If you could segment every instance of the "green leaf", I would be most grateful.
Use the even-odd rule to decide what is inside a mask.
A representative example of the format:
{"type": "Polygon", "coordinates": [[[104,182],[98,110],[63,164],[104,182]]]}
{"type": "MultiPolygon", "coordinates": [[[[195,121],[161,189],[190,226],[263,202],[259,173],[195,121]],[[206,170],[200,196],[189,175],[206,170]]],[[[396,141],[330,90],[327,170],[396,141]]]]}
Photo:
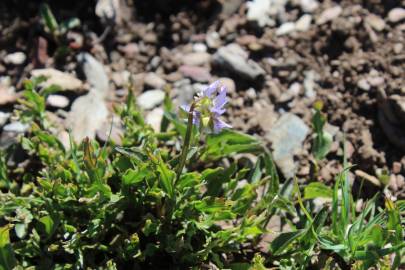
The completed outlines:
{"type": "Polygon", "coordinates": [[[299,230],[292,232],[288,232],[280,234],[279,236],[274,239],[270,246],[271,250],[274,255],[278,255],[285,251],[291,243],[298,239],[303,235],[304,235],[307,230],[299,230]]]}
{"type": "Polygon", "coordinates": [[[48,28],[52,34],[56,34],[55,33],[59,27],[59,26],[50,8],[47,4],[42,4],[40,8],[40,12],[41,16],[44,21],[45,24],[48,28]]]}
{"type": "Polygon", "coordinates": [[[169,197],[170,198],[174,198],[174,189],[173,185],[174,185],[175,172],[169,169],[168,167],[159,155],[157,157],[157,161],[156,166],[157,164],[157,170],[159,173],[160,177],[159,177],[162,189],[169,197]]]}
{"type": "Polygon", "coordinates": [[[26,235],[26,224],[22,223],[19,223],[15,225],[14,229],[17,236],[18,237],[21,239],[26,235]]]}
{"type": "Polygon", "coordinates": [[[321,112],[322,105],[318,106],[315,106],[315,113],[312,119],[312,122],[316,135],[314,139],[312,150],[316,159],[319,160],[323,159],[329,152],[332,144],[332,139],[333,139],[331,135],[325,131],[323,129],[326,122],[326,118],[321,112]]]}
{"type": "Polygon", "coordinates": [[[202,159],[212,159],[214,160],[237,153],[258,153],[262,151],[263,147],[257,139],[252,136],[246,135],[233,130],[224,130],[218,134],[212,134],[207,137],[206,144],[206,148],[202,159]]]}
{"type": "Polygon", "coordinates": [[[13,269],[16,264],[16,258],[15,260],[14,252],[11,246],[10,241],[9,234],[10,226],[5,226],[0,228],[0,270],[9,270],[13,269]]]}
{"type": "Polygon", "coordinates": [[[54,221],[50,216],[44,216],[39,219],[40,222],[43,226],[44,233],[45,233],[47,237],[50,237],[53,233],[56,228],[54,221]]]}
{"type": "Polygon", "coordinates": [[[304,199],[324,198],[332,198],[333,196],[333,190],[329,187],[322,183],[318,182],[312,182],[304,188],[304,199]]]}
{"type": "Polygon", "coordinates": [[[136,184],[141,182],[147,177],[151,175],[150,167],[149,169],[146,165],[144,167],[136,169],[137,170],[131,169],[127,170],[125,174],[123,175],[122,180],[122,181],[125,186],[136,185],[136,184]]]}

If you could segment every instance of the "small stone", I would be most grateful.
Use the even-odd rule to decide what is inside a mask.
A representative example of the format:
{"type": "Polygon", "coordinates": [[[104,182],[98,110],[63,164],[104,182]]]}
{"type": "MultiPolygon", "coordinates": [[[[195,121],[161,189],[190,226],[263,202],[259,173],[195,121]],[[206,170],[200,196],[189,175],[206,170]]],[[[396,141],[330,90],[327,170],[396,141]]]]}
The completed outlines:
{"type": "Polygon", "coordinates": [[[249,21],[256,21],[259,26],[263,27],[267,25],[269,26],[273,26],[275,22],[274,21],[270,16],[270,14],[272,11],[272,0],[253,0],[247,2],[247,8],[248,10],[246,16],[249,21]]]}
{"type": "Polygon", "coordinates": [[[149,90],[141,94],[137,99],[137,103],[142,109],[147,110],[153,109],[155,107],[159,105],[164,101],[165,93],[165,92],[159,89],[152,89],[154,90],[149,90]]]}
{"type": "Polygon", "coordinates": [[[124,133],[122,124],[120,122],[119,117],[115,117],[111,119],[108,119],[110,120],[104,122],[102,126],[96,131],[96,134],[97,138],[103,142],[109,141],[109,140],[114,142],[114,144],[118,145],[122,145],[122,140],[124,133]]]}
{"type": "Polygon", "coordinates": [[[121,72],[114,72],[111,76],[113,83],[114,81],[115,86],[120,87],[124,86],[128,81],[129,80],[130,74],[128,71],[125,71],[121,72]]]}
{"type": "Polygon", "coordinates": [[[211,48],[216,49],[220,47],[222,43],[220,37],[219,33],[217,32],[209,32],[206,36],[206,42],[209,48],[211,48]]]}
{"type": "Polygon", "coordinates": [[[146,74],[144,78],[144,84],[149,87],[153,89],[161,89],[165,86],[166,82],[165,80],[155,73],[151,72],[150,72],[146,74]]]}
{"type": "Polygon", "coordinates": [[[391,174],[389,178],[389,182],[388,184],[391,189],[395,192],[398,191],[397,180],[395,175],[393,174],[391,174]]]}
{"type": "Polygon", "coordinates": [[[301,86],[299,83],[295,82],[292,84],[291,84],[287,91],[283,91],[280,96],[278,100],[281,102],[285,102],[290,100],[299,95],[299,94],[301,90],[301,86]]]}
{"type": "Polygon", "coordinates": [[[224,77],[220,78],[217,80],[221,82],[220,83],[224,85],[227,89],[229,94],[235,93],[236,92],[236,88],[235,83],[232,79],[224,77]]]}
{"type": "Polygon", "coordinates": [[[336,7],[329,8],[323,11],[317,21],[317,24],[320,25],[328,22],[333,20],[341,15],[342,9],[340,6],[334,6],[336,7]]]}
{"type": "Polygon", "coordinates": [[[305,96],[311,99],[315,98],[316,97],[316,93],[315,89],[316,85],[315,78],[316,80],[317,74],[312,70],[305,72],[305,78],[303,83],[305,92],[305,96]]]}
{"type": "Polygon", "coordinates": [[[156,132],[160,132],[161,122],[162,121],[164,112],[162,108],[155,108],[147,114],[145,119],[146,123],[147,123],[152,126],[152,127],[155,131],[156,132]]]}
{"type": "Polygon", "coordinates": [[[304,32],[308,31],[311,25],[312,17],[312,16],[308,14],[305,14],[302,16],[296,21],[295,26],[295,30],[299,31],[304,32]]]}
{"type": "Polygon", "coordinates": [[[276,35],[280,36],[281,35],[285,35],[290,33],[294,31],[295,29],[295,23],[291,22],[286,22],[288,23],[283,23],[276,31],[276,35]]]}
{"type": "Polygon", "coordinates": [[[367,78],[368,83],[372,86],[376,87],[384,84],[385,81],[383,77],[380,76],[376,77],[371,76],[367,78]]]}
{"type": "Polygon", "coordinates": [[[7,122],[11,115],[10,113],[1,112],[0,110],[0,127],[1,127],[7,122]]]}
{"type": "Polygon", "coordinates": [[[401,43],[396,43],[393,48],[395,54],[400,54],[402,52],[404,45],[401,43]]]}
{"type": "Polygon", "coordinates": [[[80,90],[83,88],[83,84],[81,80],[78,79],[72,75],[52,68],[49,68],[45,69],[36,69],[31,71],[31,75],[34,77],[45,76],[47,79],[43,84],[44,87],[48,87],[52,85],[56,85],[60,87],[64,90],[80,90]]]}
{"type": "Polygon", "coordinates": [[[91,139],[95,138],[97,130],[99,130],[102,126],[107,121],[109,113],[106,103],[103,99],[98,93],[92,91],[87,94],[82,96],[81,96],[74,101],[71,107],[71,111],[69,112],[65,122],[66,127],[71,130],[74,141],[80,143],[84,138],[88,137],[91,139]]]}
{"type": "Polygon", "coordinates": [[[302,11],[310,13],[315,11],[319,6],[319,2],[315,0],[300,0],[300,4],[302,11]]]}
{"type": "Polygon", "coordinates": [[[361,79],[357,82],[357,86],[361,89],[365,91],[366,91],[370,90],[371,86],[370,85],[366,79],[361,79]]]}
{"type": "Polygon", "coordinates": [[[403,8],[395,8],[391,10],[390,11],[388,14],[388,20],[393,23],[399,22],[405,18],[405,9],[403,8]]]}
{"type": "Polygon", "coordinates": [[[233,43],[221,48],[214,54],[214,61],[219,65],[247,79],[251,80],[255,80],[265,74],[265,71],[257,63],[250,59],[248,59],[248,55],[237,43],[233,43]]]}
{"type": "Polygon", "coordinates": [[[68,106],[69,104],[69,100],[67,97],[60,95],[49,95],[47,98],[46,103],[50,106],[58,108],[64,108],[68,106]]]}
{"type": "Polygon", "coordinates": [[[355,170],[355,175],[362,180],[362,179],[366,180],[371,183],[378,187],[382,186],[380,181],[377,177],[370,175],[363,171],[359,170],[355,170]]]}
{"type": "Polygon", "coordinates": [[[194,44],[193,45],[193,51],[196,52],[206,52],[207,50],[207,46],[205,44],[201,43],[196,43],[194,44]]]}
{"type": "Polygon", "coordinates": [[[396,176],[397,184],[398,189],[401,189],[405,187],[405,177],[402,175],[398,175],[396,176]]]}
{"type": "Polygon", "coordinates": [[[302,119],[295,115],[290,113],[286,113],[281,116],[270,130],[265,136],[272,144],[274,150],[273,157],[276,163],[285,177],[288,178],[294,177],[297,168],[293,158],[295,154],[297,154],[302,147],[304,141],[309,131],[309,127],[304,123],[302,119]]]}
{"type": "Polygon", "coordinates": [[[402,164],[399,162],[393,162],[392,168],[392,172],[395,174],[399,174],[400,173],[402,168],[402,164]]]}
{"type": "Polygon", "coordinates": [[[378,31],[382,31],[385,27],[385,21],[380,17],[376,15],[372,14],[371,14],[367,16],[365,20],[374,30],[378,31]]]}
{"type": "Polygon", "coordinates": [[[77,57],[78,62],[80,63],[84,73],[88,82],[92,87],[91,91],[97,95],[103,98],[107,97],[110,89],[109,86],[109,79],[107,75],[103,64],[101,63],[90,54],[88,53],[80,53],[77,57]]]}
{"type": "Polygon", "coordinates": [[[4,57],[4,63],[9,64],[16,65],[20,65],[24,63],[26,59],[26,55],[22,52],[17,52],[9,54],[4,57]]]}
{"type": "Polygon", "coordinates": [[[255,99],[257,95],[255,89],[253,88],[249,88],[246,92],[246,96],[250,99],[254,100],[255,99]]]}
{"type": "Polygon", "coordinates": [[[133,59],[134,58],[139,54],[139,48],[137,44],[135,43],[129,43],[124,46],[119,46],[118,48],[121,52],[125,54],[125,57],[133,59]]]}
{"type": "Polygon", "coordinates": [[[12,122],[8,124],[3,127],[3,131],[8,132],[19,133],[23,133],[27,131],[29,127],[29,125],[28,124],[24,124],[18,121],[14,122],[12,122]]]}
{"type": "Polygon", "coordinates": [[[211,56],[209,53],[203,52],[193,52],[195,53],[190,53],[182,56],[182,59],[181,59],[184,65],[195,66],[201,66],[209,63],[211,58],[211,56]]]}
{"type": "Polygon", "coordinates": [[[179,71],[186,77],[188,77],[198,82],[206,82],[210,80],[211,78],[211,74],[210,74],[208,69],[203,67],[192,66],[186,65],[182,65],[181,67],[180,65],[179,71]]]}
{"type": "Polygon", "coordinates": [[[119,0],[98,0],[96,5],[95,8],[95,14],[102,19],[103,22],[106,23],[111,22],[118,23],[121,21],[120,2],[119,0]]]}

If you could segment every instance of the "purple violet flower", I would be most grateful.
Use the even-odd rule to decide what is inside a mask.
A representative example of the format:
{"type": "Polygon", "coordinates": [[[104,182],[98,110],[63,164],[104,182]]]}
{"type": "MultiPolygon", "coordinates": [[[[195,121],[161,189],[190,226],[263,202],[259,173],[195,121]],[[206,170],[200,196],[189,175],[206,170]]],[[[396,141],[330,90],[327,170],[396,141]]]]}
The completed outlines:
{"type": "MultiPolygon", "coordinates": [[[[224,114],[226,110],[224,108],[228,101],[226,94],[227,90],[225,86],[218,87],[220,86],[219,80],[210,85],[200,93],[199,93],[195,101],[195,108],[193,112],[193,124],[198,126],[202,125],[202,127],[209,127],[214,133],[218,133],[224,128],[231,128],[231,126],[220,119],[220,116],[224,114]]],[[[187,113],[191,110],[189,105],[184,105],[180,108],[187,113]]]]}

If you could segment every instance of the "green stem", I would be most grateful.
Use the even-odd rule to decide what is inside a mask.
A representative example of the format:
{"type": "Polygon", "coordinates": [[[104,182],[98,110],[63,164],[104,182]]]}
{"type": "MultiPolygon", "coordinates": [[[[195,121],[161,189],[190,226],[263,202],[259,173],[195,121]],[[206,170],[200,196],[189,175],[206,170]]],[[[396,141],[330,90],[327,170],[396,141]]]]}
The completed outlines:
{"type": "Polygon", "coordinates": [[[179,162],[176,174],[176,179],[175,183],[178,182],[182,172],[185,165],[186,159],[190,145],[192,129],[193,127],[193,114],[195,106],[195,103],[193,102],[190,107],[190,109],[188,113],[188,119],[187,128],[185,136],[184,143],[180,158],[180,162],[179,162]]]}

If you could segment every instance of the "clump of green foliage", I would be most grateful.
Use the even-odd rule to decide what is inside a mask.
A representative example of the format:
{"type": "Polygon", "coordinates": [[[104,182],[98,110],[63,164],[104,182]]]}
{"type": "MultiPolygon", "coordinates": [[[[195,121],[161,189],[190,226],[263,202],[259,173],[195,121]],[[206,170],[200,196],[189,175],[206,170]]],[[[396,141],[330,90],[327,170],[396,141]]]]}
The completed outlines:
{"type": "Polygon", "coordinates": [[[177,117],[169,99],[165,99],[165,115],[160,132],[155,132],[145,123],[132,95],[117,112],[125,128],[121,146],[109,142],[104,144],[88,139],[79,144],[70,141],[70,146],[65,148],[52,132],[52,126],[47,120],[45,109],[45,97],[56,89],[41,89],[38,85],[41,80],[28,81],[20,109],[16,114],[24,121],[31,124],[30,133],[20,138],[19,143],[0,154],[0,269],[201,269],[210,264],[222,269],[264,269],[268,266],[276,266],[281,269],[305,269],[311,266],[326,267],[337,261],[342,265],[365,269],[373,265],[399,267],[404,251],[402,217],[405,203],[387,200],[385,209],[377,208],[377,196],[370,200],[360,214],[356,212],[348,180],[347,169],[338,176],[334,189],[316,183],[305,187],[302,199],[299,186],[288,180],[281,184],[269,152],[256,138],[230,130],[225,130],[218,134],[209,134],[200,142],[196,129],[192,133],[193,146],[187,152],[188,166],[176,177],[182,144],[186,135],[187,125],[177,117]],[[267,252],[258,254],[258,245],[273,215],[277,215],[290,225],[291,231],[282,233],[271,242],[267,252]],[[26,159],[21,166],[7,164],[17,146],[24,150],[26,159]],[[317,212],[313,209],[312,198],[329,197],[332,202],[317,212]],[[234,156],[239,153],[250,153],[258,156],[255,162],[241,164],[234,156]],[[326,258],[323,262],[313,259],[326,258]]]}

